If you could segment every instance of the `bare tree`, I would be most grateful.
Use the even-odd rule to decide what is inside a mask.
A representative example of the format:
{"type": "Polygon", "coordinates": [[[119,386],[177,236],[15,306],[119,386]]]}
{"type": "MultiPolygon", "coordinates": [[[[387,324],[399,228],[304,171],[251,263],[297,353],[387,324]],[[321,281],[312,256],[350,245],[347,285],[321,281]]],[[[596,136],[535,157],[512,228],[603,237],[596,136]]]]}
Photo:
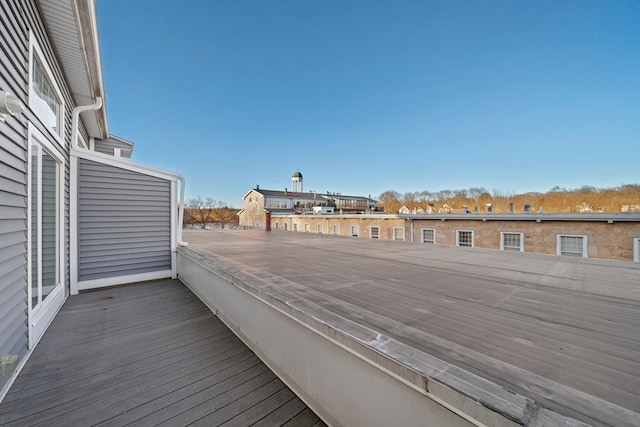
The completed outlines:
{"type": "Polygon", "coordinates": [[[185,219],[197,224],[204,228],[215,220],[215,214],[214,209],[221,206],[221,203],[211,198],[202,199],[201,196],[193,199],[188,200],[187,204],[185,207],[185,219]]]}

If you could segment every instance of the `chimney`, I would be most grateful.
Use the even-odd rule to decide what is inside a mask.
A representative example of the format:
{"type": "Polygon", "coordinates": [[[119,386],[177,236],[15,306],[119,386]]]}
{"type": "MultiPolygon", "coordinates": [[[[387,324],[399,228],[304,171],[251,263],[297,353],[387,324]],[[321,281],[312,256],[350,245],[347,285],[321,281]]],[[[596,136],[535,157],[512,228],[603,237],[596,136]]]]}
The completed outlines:
{"type": "Polygon", "coordinates": [[[256,190],[260,190],[260,188],[258,184],[256,186],[256,190]]]}

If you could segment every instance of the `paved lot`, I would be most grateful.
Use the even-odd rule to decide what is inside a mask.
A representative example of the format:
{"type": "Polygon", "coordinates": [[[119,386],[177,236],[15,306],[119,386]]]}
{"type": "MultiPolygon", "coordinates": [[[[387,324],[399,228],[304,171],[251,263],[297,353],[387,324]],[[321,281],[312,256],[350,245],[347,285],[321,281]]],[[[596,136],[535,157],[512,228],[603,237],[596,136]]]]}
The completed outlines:
{"type": "Polygon", "coordinates": [[[320,305],[342,316],[409,345],[418,350],[470,371],[565,415],[596,425],[637,425],[640,419],[640,266],[630,263],[397,242],[280,231],[267,232],[261,231],[185,231],[184,239],[190,244],[189,248],[210,258],[223,268],[239,271],[266,286],[272,286],[320,305]]]}

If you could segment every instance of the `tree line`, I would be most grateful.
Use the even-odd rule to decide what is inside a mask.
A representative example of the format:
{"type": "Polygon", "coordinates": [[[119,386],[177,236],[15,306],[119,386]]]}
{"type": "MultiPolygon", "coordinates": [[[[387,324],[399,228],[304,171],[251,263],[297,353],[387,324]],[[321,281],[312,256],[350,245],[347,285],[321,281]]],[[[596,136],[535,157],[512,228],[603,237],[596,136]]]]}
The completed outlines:
{"type": "Polygon", "coordinates": [[[527,204],[530,211],[555,212],[563,213],[570,212],[640,212],[640,184],[629,184],[611,188],[598,188],[591,186],[584,186],[577,189],[568,189],[556,186],[545,192],[531,192],[518,194],[495,190],[490,191],[482,187],[473,187],[468,189],[431,191],[409,192],[402,194],[396,191],[386,191],[379,196],[379,208],[386,213],[398,213],[403,207],[410,212],[457,213],[463,212],[465,206],[468,211],[504,213],[510,212],[513,205],[513,212],[523,212],[527,204]]]}
{"type": "Polygon", "coordinates": [[[193,224],[198,225],[204,228],[209,225],[215,224],[223,228],[227,226],[239,224],[238,215],[239,209],[231,208],[222,202],[217,201],[211,198],[204,198],[199,197],[188,200],[185,206],[183,224],[193,224]]]}

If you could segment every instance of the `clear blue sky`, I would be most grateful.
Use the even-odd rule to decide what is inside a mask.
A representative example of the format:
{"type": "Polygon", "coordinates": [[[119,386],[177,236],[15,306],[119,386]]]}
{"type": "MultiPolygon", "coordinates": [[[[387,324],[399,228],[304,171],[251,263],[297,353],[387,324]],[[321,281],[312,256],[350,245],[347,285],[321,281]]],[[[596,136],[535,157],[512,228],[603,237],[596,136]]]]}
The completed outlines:
{"type": "Polygon", "coordinates": [[[238,208],[249,188],[290,189],[293,171],[303,172],[305,190],[377,197],[386,190],[405,192],[482,187],[510,192],[546,191],[556,185],[573,189],[585,185],[608,187],[640,182],[640,2],[634,0],[604,1],[354,1],[329,1],[96,0],[110,133],[135,142],[133,160],[181,172],[187,179],[187,197],[210,197],[238,208]]]}

